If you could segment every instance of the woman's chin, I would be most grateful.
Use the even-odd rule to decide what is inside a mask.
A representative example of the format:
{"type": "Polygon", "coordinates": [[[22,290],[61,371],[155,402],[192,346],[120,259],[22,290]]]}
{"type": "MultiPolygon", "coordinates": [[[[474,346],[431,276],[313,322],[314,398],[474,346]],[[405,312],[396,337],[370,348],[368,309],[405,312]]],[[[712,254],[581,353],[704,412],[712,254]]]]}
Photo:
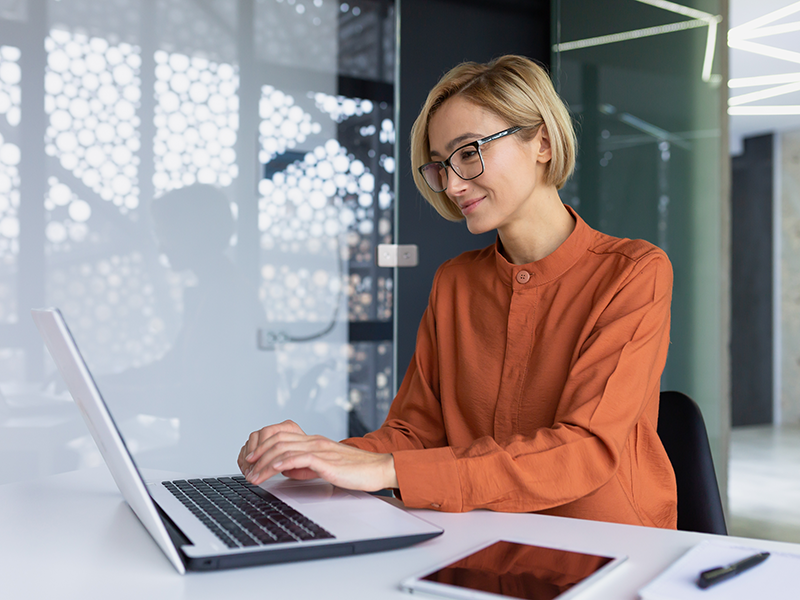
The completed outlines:
{"type": "Polygon", "coordinates": [[[475,235],[479,235],[485,233],[494,229],[494,228],[485,222],[477,218],[465,217],[466,225],[469,232],[475,235]]]}

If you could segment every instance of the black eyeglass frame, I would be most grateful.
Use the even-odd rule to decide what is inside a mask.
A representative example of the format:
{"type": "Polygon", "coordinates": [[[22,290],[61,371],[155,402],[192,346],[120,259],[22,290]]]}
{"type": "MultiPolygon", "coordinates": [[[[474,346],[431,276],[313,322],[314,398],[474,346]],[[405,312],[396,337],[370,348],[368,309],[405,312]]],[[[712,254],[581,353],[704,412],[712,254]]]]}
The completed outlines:
{"type": "Polygon", "coordinates": [[[424,164],[418,167],[418,171],[429,188],[435,193],[445,192],[446,186],[439,190],[435,189],[425,176],[424,169],[432,165],[438,165],[445,170],[445,182],[447,182],[448,167],[460,178],[465,181],[469,181],[475,179],[484,173],[485,169],[485,165],[480,147],[485,144],[518,132],[526,127],[521,126],[513,126],[507,129],[461,146],[454,150],[448,158],[443,161],[432,161],[424,164]],[[478,154],[481,164],[481,172],[472,177],[466,177],[462,176],[451,162],[452,157],[461,150],[470,147],[474,147],[478,154]]]}

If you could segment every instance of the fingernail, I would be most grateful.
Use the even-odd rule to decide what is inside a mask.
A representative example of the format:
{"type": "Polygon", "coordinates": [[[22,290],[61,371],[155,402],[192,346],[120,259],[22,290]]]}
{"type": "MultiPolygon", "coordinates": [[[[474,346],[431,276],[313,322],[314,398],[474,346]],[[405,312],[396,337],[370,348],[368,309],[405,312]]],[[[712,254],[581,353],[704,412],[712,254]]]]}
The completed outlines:
{"type": "Polygon", "coordinates": [[[253,483],[258,479],[259,473],[253,473],[249,475],[248,474],[247,479],[252,483],[253,483]]]}
{"type": "Polygon", "coordinates": [[[246,456],[246,460],[251,460],[253,458],[254,454],[254,452],[252,452],[246,456]]]}

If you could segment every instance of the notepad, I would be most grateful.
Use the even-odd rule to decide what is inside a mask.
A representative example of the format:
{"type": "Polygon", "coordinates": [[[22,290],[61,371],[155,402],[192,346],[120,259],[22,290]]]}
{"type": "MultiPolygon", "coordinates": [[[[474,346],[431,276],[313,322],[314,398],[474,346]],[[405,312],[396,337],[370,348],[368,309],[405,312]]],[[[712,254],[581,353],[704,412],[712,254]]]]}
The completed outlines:
{"type": "Polygon", "coordinates": [[[705,570],[733,563],[766,549],[762,548],[715,540],[702,542],[691,549],[639,592],[641,600],[751,600],[764,597],[770,600],[788,599],[797,600],[800,586],[800,553],[795,554],[770,550],[771,556],[761,564],[735,577],[704,590],[699,588],[696,584],[699,573],[705,570]]]}

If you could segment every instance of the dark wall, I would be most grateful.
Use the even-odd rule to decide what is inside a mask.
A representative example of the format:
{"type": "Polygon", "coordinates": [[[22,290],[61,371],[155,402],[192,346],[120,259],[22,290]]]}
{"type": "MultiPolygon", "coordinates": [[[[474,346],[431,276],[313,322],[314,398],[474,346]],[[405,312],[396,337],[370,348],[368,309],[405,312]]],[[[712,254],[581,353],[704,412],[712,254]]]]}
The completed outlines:
{"type": "Polygon", "coordinates": [[[522,54],[550,67],[550,0],[527,0],[482,2],[435,0],[398,0],[400,24],[399,49],[400,73],[399,77],[398,170],[398,244],[416,244],[419,248],[419,266],[399,269],[397,281],[397,371],[398,386],[414,352],[417,327],[427,304],[431,284],[437,267],[443,262],[467,250],[484,247],[494,242],[495,235],[491,233],[475,236],[469,233],[463,223],[451,223],[439,216],[424,200],[414,185],[409,157],[409,139],[411,127],[429,91],[446,71],[464,60],[484,62],[505,54],[522,54]]]}
{"type": "Polygon", "coordinates": [[[772,227],[773,167],[772,134],[744,140],[745,153],[732,159],[732,199],[731,350],[732,426],[763,424],[772,423],[773,371],[773,343],[772,332],[773,302],[772,227]]]}

